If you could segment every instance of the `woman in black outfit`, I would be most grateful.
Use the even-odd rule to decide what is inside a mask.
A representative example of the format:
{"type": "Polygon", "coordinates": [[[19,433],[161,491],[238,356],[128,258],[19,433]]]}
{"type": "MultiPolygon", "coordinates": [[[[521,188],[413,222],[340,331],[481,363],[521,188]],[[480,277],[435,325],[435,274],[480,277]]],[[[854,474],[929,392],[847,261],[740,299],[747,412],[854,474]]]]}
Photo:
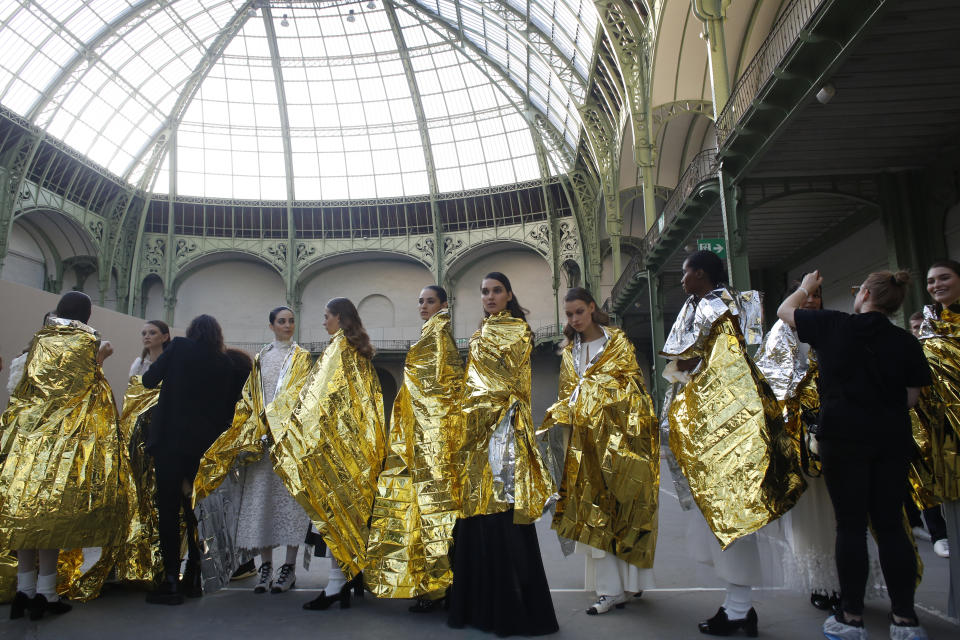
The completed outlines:
{"type": "Polygon", "coordinates": [[[931,384],[930,374],[920,345],[910,333],[892,324],[888,317],[900,307],[910,278],[908,272],[872,272],[855,291],[854,315],[836,311],[799,309],[804,299],[824,282],[818,270],[805,276],[800,287],[781,304],[777,316],[796,329],[800,340],[814,347],[819,362],[821,406],[818,440],[825,479],[837,519],[836,559],[841,591],[841,610],[823,623],[824,636],[831,639],[866,638],[862,620],[864,595],[868,569],[866,538],[868,516],[875,532],[881,563],[892,605],[890,636],[893,640],[927,638],[914,612],[916,561],[913,545],[904,526],[902,507],[905,499],[910,458],[914,448],[908,410],[917,402],[921,387],[931,384]]]}
{"type": "Polygon", "coordinates": [[[153,456],[156,476],[160,545],[164,563],[165,579],[158,589],[147,595],[147,602],[159,604],[182,604],[184,595],[197,597],[203,594],[200,585],[200,553],[197,540],[196,521],[190,500],[194,480],[202,454],[230,423],[245,377],[240,359],[228,356],[224,347],[221,327],[210,315],[200,315],[191,322],[184,338],[175,338],[141,378],[145,387],[152,388],[162,385],[147,437],[146,450],[153,456]],[[183,582],[179,585],[180,553],[180,526],[181,508],[188,528],[188,560],[183,582]]]}

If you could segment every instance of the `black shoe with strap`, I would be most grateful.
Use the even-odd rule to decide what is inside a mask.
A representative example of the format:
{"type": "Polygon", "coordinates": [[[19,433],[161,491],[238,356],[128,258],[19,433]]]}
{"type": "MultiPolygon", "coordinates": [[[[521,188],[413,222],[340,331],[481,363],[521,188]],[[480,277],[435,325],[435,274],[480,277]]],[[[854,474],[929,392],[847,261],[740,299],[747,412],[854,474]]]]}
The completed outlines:
{"type": "Polygon", "coordinates": [[[742,629],[748,637],[757,637],[758,633],[758,617],[754,608],[751,607],[745,618],[732,620],[728,618],[726,611],[724,607],[720,607],[716,615],[707,620],[699,623],[698,627],[701,633],[718,636],[729,636],[737,631],[742,629]]]}
{"type": "Polygon", "coordinates": [[[351,602],[351,591],[352,587],[351,582],[346,582],[337,593],[331,596],[326,594],[326,591],[321,591],[319,595],[313,600],[304,604],[303,608],[307,610],[325,610],[338,601],[341,609],[345,609],[350,608],[351,602]]]}
{"type": "Polygon", "coordinates": [[[824,592],[812,592],[810,596],[810,602],[815,608],[826,611],[831,609],[831,598],[824,592]]]}
{"type": "Polygon", "coordinates": [[[42,594],[38,593],[30,602],[28,606],[30,620],[34,621],[40,619],[47,613],[58,615],[66,613],[72,610],[72,606],[64,601],[59,599],[50,601],[42,594]]]}
{"type": "Polygon", "coordinates": [[[203,596],[201,566],[199,562],[188,562],[184,573],[179,584],[180,590],[183,595],[189,598],[197,598],[203,596]]]}
{"type": "Polygon", "coordinates": [[[408,608],[408,611],[412,613],[428,613],[446,608],[446,596],[442,596],[442,597],[432,600],[425,597],[419,597],[413,605],[408,608]]]}

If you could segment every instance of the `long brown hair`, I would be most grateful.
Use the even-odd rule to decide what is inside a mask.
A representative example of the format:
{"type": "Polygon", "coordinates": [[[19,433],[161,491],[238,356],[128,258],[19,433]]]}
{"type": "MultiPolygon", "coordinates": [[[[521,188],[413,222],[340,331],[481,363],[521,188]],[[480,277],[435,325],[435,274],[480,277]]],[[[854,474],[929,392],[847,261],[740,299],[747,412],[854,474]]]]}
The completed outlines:
{"type": "MultiPolygon", "coordinates": [[[[164,321],[158,320],[149,320],[144,323],[149,324],[154,326],[160,331],[161,335],[168,337],[162,344],[162,349],[166,349],[169,345],[171,339],[169,326],[164,321]]],[[[148,355],[148,348],[143,348],[141,355],[141,361],[148,355]]]]}
{"type": "Polygon", "coordinates": [[[220,353],[224,353],[225,349],[221,327],[215,318],[205,313],[194,318],[191,322],[186,331],[186,337],[199,343],[207,345],[211,349],[220,353]]]}
{"type": "Polygon", "coordinates": [[[327,311],[338,318],[339,324],[347,340],[360,354],[369,359],[374,356],[375,350],[371,343],[368,335],[363,326],[356,308],[348,298],[338,297],[330,300],[325,307],[327,311]]]}
{"type": "MultiPolygon", "coordinates": [[[[503,284],[506,291],[512,294],[511,298],[507,303],[506,310],[509,311],[512,317],[521,319],[527,322],[526,314],[528,311],[520,305],[516,295],[513,290],[510,281],[506,275],[500,272],[490,272],[483,277],[482,280],[493,279],[503,284]]],[[[484,309],[484,317],[491,315],[484,309]]]]}
{"type": "MultiPolygon", "coordinates": [[[[592,320],[596,325],[609,326],[609,315],[604,311],[597,304],[591,293],[586,289],[582,287],[574,287],[569,289],[564,298],[564,302],[573,302],[579,300],[584,302],[588,305],[593,302],[595,308],[591,315],[592,320]]],[[[573,342],[577,332],[573,328],[568,322],[563,329],[563,333],[566,338],[567,343],[573,342]]]]}
{"type": "Polygon", "coordinates": [[[873,306],[886,315],[890,315],[897,311],[903,302],[906,293],[906,289],[911,279],[909,272],[901,270],[895,273],[890,271],[882,271],[870,273],[864,282],[863,287],[870,291],[870,300],[873,306]]]}

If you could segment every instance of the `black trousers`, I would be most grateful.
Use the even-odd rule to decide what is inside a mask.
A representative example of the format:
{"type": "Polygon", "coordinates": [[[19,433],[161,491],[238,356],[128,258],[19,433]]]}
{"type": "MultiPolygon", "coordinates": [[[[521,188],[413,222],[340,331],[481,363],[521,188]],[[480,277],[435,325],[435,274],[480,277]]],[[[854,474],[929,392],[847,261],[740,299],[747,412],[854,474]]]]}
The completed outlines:
{"type": "Polygon", "coordinates": [[[191,505],[191,496],[184,491],[185,484],[192,488],[199,464],[199,459],[186,458],[175,454],[160,454],[154,456],[157,489],[156,496],[160,548],[167,580],[179,577],[181,560],[181,513],[186,525],[188,548],[188,562],[199,564],[201,558],[197,533],[197,521],[191,505]]]}
{"type": "Polygon", "coordinates": [[[883,574],[887,585],[893,613],[900,617],[915,618],[914,599],[916,579],[916,555],[905,525],[903,506],[906,495],[909,464],[909,448],[878,444],[828,440],[820,443],[823,474],[833,505],[837,523],[836,562],[840,581],[842,606],[845,611],[855,615],[862,615],[868,568],[867,535],[868,519],[875,532],[883,574]]]}

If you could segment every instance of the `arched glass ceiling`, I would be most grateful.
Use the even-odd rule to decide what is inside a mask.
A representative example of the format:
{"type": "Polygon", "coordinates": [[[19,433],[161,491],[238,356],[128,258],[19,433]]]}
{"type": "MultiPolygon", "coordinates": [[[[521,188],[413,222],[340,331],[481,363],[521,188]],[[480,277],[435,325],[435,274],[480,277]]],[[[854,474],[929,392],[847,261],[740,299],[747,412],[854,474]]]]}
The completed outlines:
{"type": "Polygon", "coordinates": [[[330,200],[384,198],[489,187],[540,178],[539,135],[530,122],[537,113],[567,146],[548,154],[548,173],[566,172],[581,135],[577,106],[582,102],[598,31],[596,10],[590,0],[283,0],[0,0],[0,102],[123,178],[165,194],[172,187],[178,195],[257,200],[330,200]]]}

